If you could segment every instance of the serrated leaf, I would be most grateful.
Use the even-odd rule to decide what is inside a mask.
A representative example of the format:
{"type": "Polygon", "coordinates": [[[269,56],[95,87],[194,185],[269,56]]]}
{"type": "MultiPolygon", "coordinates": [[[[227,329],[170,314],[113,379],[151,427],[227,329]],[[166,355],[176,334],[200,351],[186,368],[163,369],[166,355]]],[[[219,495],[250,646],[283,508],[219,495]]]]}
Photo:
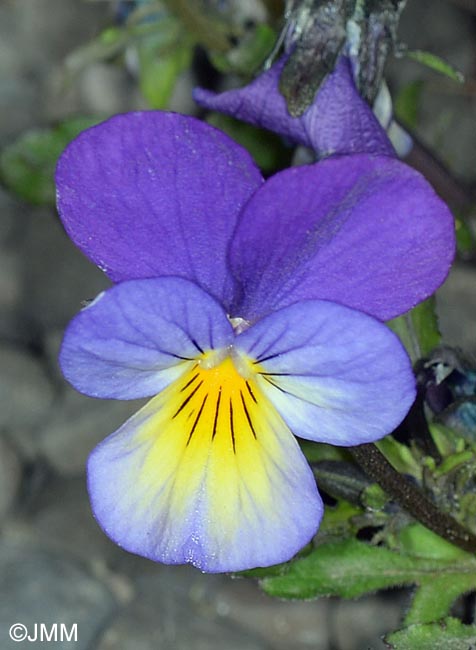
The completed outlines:
{"type": "Polygon", "coordinates": [[[435,306],[435,301],[432,296],[408,312],[386,323],[399,337],[413,362],[428,355],[432,350],[440,344],[441,340],[435,306]]]}
{"type": "Polygon", "coordinates": [[[455,69],[452,65],[445,61],[440,57],[430,52],[419,50],[410,50],[405,53],[410,59],[414,60],[439,73],[459,83],[464,83],[464,77],[462,73],[455,69]]]}
{"type": "Polygon", "coordinates": [[[385,638],[385,641],[392,650],[476,650],[476,626],[472,625],[465,625],[455,618],[448,618],[443,621],[436,623],[424,625],[413,625],[405,629],[392,633],[385,638]]]}
{"type": "MultiPolygon", "coordinates": [[[[438,580],[447,580],[452,586],[451,601],[444,592],[438,601],[439,592],[433,589],[433,611],[438,611],[439,615],[446,615],[454,599],[460,594],[468,591],[468,585],[476,586],[476,559],[467,554],[462,558],[448,560],[413,556],[392,551],[355,540],[347,540],[343,542],[324,544],[315,549],[306,557],[292,562],[285,575],[266,578],[261,581],[262,588],[269,595],[282,598],[307,599],[325,596],[338,596],[344,598],[353,598],[382,589],[399,586],[417,585],[430,588],[438,580]]],[[[426,606],[421,614],[427,616],[426,606]]]]}
{"type": "Polygon", "coordinates": [[[8,189],[24,200],[37,205],[48,204],[54,204],[55,198],[54,172],[57,160],[67,144],[83,130],[101,121],[101,117],[81,117],[68,120],[51,129],[35,129],[25,132],[14,142],[2,150],[0,157],[0,178],[8,189]]]}
{"type": "Polygon", "coordinates": [[[424,582],[415,593],[410,607],[404,621],[406,625],[418,623],[429,623],[441,619],[449,614],[452,606],[456,599],[463,594],[474,590],[476,583],[475,576],[470,574],[468,575],[460,575],[457,580],[452,576],[435,577],[430,581],[424,582]]]}

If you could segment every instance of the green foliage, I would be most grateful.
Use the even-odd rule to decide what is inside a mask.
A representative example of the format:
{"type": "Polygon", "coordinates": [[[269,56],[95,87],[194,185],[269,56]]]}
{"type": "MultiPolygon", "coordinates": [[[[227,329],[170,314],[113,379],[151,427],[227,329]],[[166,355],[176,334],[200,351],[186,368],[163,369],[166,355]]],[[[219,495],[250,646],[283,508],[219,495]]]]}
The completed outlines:
{"type": "Polygon", "coordinates": [[[435,299],[432,297],[418,305],[409,312],[390,321],[387,324],[400,338],[408,353],[413,362],[428,355],[434,348],[438,346],[441,340],[435,306],[435,299]]]}
{"type": "Polygon", "coordinates": [[[268,595],[281,598],[306,599],[328,596],[338,596],[344,598],[353,598],[382,589],[400,586],[418,585],[414,600],[408,615],[408,622],[427,622],[446,615],[455,599],[460,595],[476,587],[476,559],[466,553],[457,551],[453,556],[448,553],[447,545],[443,544],[440,551],[436,542],[429,557],[418,553],[428,539],[428,531],[422,527],[412,533],[413,553],[397,552],[362,542],[354,539],[320,545],[308,555],[291,563],[286,571],[280,575],[266,577],[261,582],[262,587],[268,595]]]}
{"type": "MultiPolygon", "coordinates": [[[[470,220],[465,217],[467,216],[455,214],[455,227],[457,246],[457,251],[462,258],[471,258],[476,251],[476,236],[470,224],[470,220]]],[[[472,205],[468,212],[476,212],[476,206],[472,205]]]]}
{"type": "Polygon", "coordinates": [[[388,435],[376,443],[376,445],[393,467],[402,474],[407,474],[414,477],[415,479],[420,480],[422,475],[422,469],[421,465],[414,455],[409,447],[399,442],[390,435],[388,435]]]}
{"type": "Polygon", "coordinates": [[[162,51],[155,38],[144,40],[138,48],[139,66],[139,83],[141,91],[151,108],[156,109],[166,109],[169,102],[179,75],[190,66],[193,52],[192,47],[187,42],[183,45],[177,45],[169,50],[162,51]]]}
{"type": "Polygon", "coordinates": [[[405,85],[400,91],[394,101],[394,109],[397,119],[410,128],[415,129],[418,124],[419,111],[424,84],[422,80],[417,80],[405,85]]]}
{"type": "Polygon", "coordinates": [[[249,77],[251,73],[257,71],[259,67],[263,62],[272,49],[276,39],[276,35],[273,29],[266,25],[258,25],[255,30],[241,39],[237,46],[224,53],[211,53],[211,59],[214,66],[220,71],[224,73],[236,73],[245,75],[249,77]]]}
{"type": "Polygon", "coordinates": [[[422,64],[431,69],[459,83],[464,83],[464,77],[461,72],[460,72],[440,57],[432,53],[420,50],[410,50],[405,53],[407,57],[422,64]]]}
{"type": "Polygon", "coordinates": [[[392,650],[476,650],[476,626],[463,625],[460,621],[454,618],[447,618],[437,623],[422,625],[413,625],[389,635],[384,639],[392,650]]]}
{"type": "Polygon", "coordinates": [[[56,127],[48,129],[36,129],[25,132],[15,141],[4,149],[0,155],[0,178],[7,188],[22,199],[34,204],[54,204],[55,199],[54,173],[57,160],[67,144],[83,130],[99,122],[102,118],[94,117],[80,117],[65,121],[56,127]]]}
{"type": "Polygon", "coordinates": [[[165,3],[171,13],[175,15],[195,41],[207,49],[219,52],[227,52],[230,48],[230,38],[238,36],[237,30],[233,28],[231,21],[231,17],[225,15],[221,12],[215,10],[201,0],[165,0],[165,3]]]}
{"type": "Polygon", "coordinates": [[[324,443],[317,443],[301,439],[299,441],[301,449],[303,452],[307,460],[311,463],[327,460],[341,461],[351,460],[351,456],[347,449],[343,447],[337,447],[324,443]]]}

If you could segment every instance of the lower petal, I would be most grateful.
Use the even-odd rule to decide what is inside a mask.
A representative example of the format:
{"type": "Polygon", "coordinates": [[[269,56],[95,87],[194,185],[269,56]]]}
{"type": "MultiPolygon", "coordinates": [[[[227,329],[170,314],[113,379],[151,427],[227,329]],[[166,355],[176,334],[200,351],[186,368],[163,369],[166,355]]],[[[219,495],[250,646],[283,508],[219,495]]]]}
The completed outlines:
{"type": "Polygon", "coordinates": [[[288,560],[314,536],[322,515],[322,505],[312,473],[288,427],[261,391],[253,378],[245,379],[236,371],[232,358],[228,357],[216,364],[206,361],[196,365],[150,402],[121,428],[96,448],[89,458],[89,490],[95,515],[105,532],[123,548],[156,561],[172,564],[191,563],[206,572],[236,571],[259,566],[267,566],[288,560]]]}

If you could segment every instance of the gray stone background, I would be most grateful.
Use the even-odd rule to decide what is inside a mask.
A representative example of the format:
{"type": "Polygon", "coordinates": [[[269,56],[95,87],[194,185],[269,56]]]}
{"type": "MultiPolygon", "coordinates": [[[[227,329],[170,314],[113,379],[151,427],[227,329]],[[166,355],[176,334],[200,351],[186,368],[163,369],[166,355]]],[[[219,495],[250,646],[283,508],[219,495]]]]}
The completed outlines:
{"type": "MultiPolygon", "coordinates": [[[[409,594],[399,591],[353,601],[279,602],[263,596],[254,582],[201,574],[192,568],[160,566],[121,551],[102,534],[90,515],[85,486],[84,463],[90,449],[137,408],[137,404],[97,401],[79,395],[64,382],[55,361],[64,326],[86,299],[94,296],[108,284],[101,273],[84,259],[65,236],[53,211],[23,204],[0,189],[0,649],[26,647],[8,640],[8,627],[14,623],[78,623],[78,641],[44,645],[81,650],[219,650],[380,650],[382,634],[397,627],[409,594]]],[[[67,89],[61,83],[60,66],[69,52],[98,33],[111,20],[110,3],[78,0],[0,0],[0,148],[31,126],[46,126],[69,115],[122,111],[144,106],[132,79],[122,68],[94,63],[67,89]]],[[[392,63],[388,77],[394,90],[412,79],[427,79],[418,134],[441,155],[456,175],[474,187],[476,180],[476,3],[471,0],[410,0],[400,33],[411,46],[436,51],[462,70],[469,77],[466,86],[458,86],[411,63],[392,63]]],[[[457,265],[439,295],[439,307],[446,340],[476,353],[476,315],[475,268],[469,263],[457,265]]],[[[191,111],[190,92],[193,81],[187,75],[181,80],[173,106],[191,111]]]]}

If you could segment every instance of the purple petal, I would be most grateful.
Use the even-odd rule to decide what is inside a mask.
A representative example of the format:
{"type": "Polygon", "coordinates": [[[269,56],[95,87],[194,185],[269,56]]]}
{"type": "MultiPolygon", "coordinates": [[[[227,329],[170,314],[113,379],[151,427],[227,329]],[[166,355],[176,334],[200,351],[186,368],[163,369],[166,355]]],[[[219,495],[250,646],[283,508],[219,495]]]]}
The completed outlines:
{"type": "Polygon", "coordinates": [[[259,376],[258,385],[274,405],[295,435],[312,440],[337,445],[352,446],[377,440],[389,433],[402,421],[415,398],[415,384],[410,362],[398,338],[382,323],[360,312],[327,301],[305,301],[281,310],[263,319],[240,335],[236,341],[236,348],[256,360],[259,376]]]}
{"type": "Polygon", "coordinates": [[[272,405],[252,382],[253,398],[229,358],[210,370],[197,366],[167,388],[92,452],[88,465],[89,491],[95,516],[108,536],[125,549],[156,561],[171,564],[191,563],[206,572],[234,571],[275,564],[289,559],[310,540],[317,530],[322,514],[322,505],[312,473],[291,433],[272,405]]]}
{"type": "Polygon", "coordinates": [[[244,210],[231,246],[231,267],[242,288],[242,299],[233,308],[232,315],[253,320],[271,311],[304,299],[327,299],[353,307],[383,320],[402,314],[433,293],[446,277],[453,258],[455,245],[453,219],[448,209],[421,175],[397,160],[382,156],[356,155],[325,160],[316,165],[289,169],[274,176],[254,195],[244,210]]]}
{"type": "Polygon", "coordinates": [[[225,300],[230,297],[231,283],[226,262],[226,249],[241,208],[262,181],[261,175],[247,152],[221,132],[193,118],[165,112],[143,112],[116,116],[103,123],[84,132],[70,144],[59,160],[56,177],[58,192],[58,210],[68,233],[78,247],[115,281],[164,275],[175,275],[192,280],[220,299],[225,300]]]}
{"type": "Polygon", "coordinates": [[[115,286],[99,296],[94,302],[76,316],[67,328],[60,355],[60,364],[65,377],[76,389],[90,396],[102,398],[131,399],[156,394],[193,364],[195,359],[208,350],[224,348],[233,341],[233,330],[221,306],[211,297],[191,282],[178,278],[160,278],[128,281],[115,286]]]}
{"type": "Polygon", "coordinates": [[[285,100],[279,90],[279,79],[286,60],[285,56],[269,70],[259,75],[254,81],[242,88],[225,92],[217,95],[209,91],[198,88],[194,90],[194,99],[205,108],[222,112],[242,120],[278,133],[296,143],[313,148],[319,157],[324,157],[332,154],[371,153],[394,155],[393,147],[369,106],[360,96],[355,86],[349,62],[345,57],[341,58],[332,74],[330,74],[317,93],[313,103],[300,118],[294,118],[289,115],[285,100]]]}

